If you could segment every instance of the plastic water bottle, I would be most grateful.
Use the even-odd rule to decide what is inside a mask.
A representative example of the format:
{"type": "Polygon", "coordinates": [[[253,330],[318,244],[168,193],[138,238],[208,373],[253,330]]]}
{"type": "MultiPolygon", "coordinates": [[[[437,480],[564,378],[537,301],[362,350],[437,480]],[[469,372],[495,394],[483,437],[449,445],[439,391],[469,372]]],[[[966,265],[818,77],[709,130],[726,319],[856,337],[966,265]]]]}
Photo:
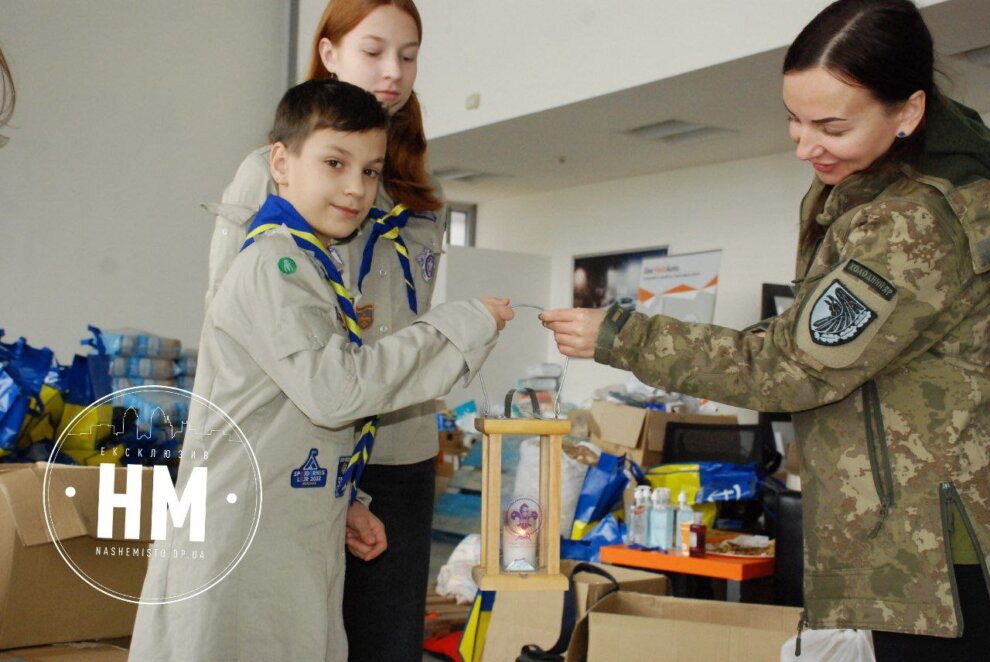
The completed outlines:
{"type": "Polygon", "coordinates": [[[648,545],[648,508],[651,490],[649,486],[637,486],[634,493],[634,499],[628,510],[627,521],[629,543],[644,546],[648,545]]]}
{"type": "Polygon", "coordinates": [[[694,521],[694,512],[687,503],[687,496],[685,492],[681,491],[678,498],[679,505],[676,514],[676,529],[678,536],[678,549],[688,553],[690,546],[690,528],[694,521]]]}
{"type": "Polygon", "coordinates": [[[652,507],[649,513],[649,524],[648,547],[657,548],[667,551],[672,547],[674,539],[674,529],[675,512],[670,503],[670,488],[658,487],[653,492],[651,497],[652,507]]]}

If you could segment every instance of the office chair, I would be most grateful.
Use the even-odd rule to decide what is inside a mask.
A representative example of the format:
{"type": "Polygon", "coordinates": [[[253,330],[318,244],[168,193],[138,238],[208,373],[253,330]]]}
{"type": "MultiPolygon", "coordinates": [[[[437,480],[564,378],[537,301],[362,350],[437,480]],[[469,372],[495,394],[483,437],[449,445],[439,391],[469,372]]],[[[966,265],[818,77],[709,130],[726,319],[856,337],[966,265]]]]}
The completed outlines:
{"type": "Polygon", "coordinates": [[[765,428],[758,425],[716,425],[693,423],[667,422],[662,453],[662,463],[709,462],[724,462],[738,464],[757,464],[769,475],[779,468],[782,457],[776,449],[772,438],[768,439],[765,428]]]}

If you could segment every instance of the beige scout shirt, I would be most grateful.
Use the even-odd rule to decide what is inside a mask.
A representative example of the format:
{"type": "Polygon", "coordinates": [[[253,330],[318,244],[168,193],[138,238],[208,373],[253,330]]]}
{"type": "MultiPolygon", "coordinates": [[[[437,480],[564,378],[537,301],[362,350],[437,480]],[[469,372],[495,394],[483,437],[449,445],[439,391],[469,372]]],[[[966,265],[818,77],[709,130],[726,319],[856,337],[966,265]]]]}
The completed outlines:
{"type": "MultiPolygon", "coordinates": [[[[360,292],[357,285],[361,261],[368,235],[367,220],[357,235],[344,244],[337,245],[337,251],[344,263],[341,272],[355,301],[355,306],[364,329],[361,337],[366,344],[371,344],[412,323],[416,318],[408,307],[403,276],[392,242],[380,238],[375,248],[371,267],[360,292]]],[[[224,192],[221,203],[206,207],[216,215],[215,228],[211,242],[207,304],[214,295],[240,248],[250,221],[269,194],[277,191],[267,166],[271,147],[265,146],[254,151],[242,162],[233,180],[224,192]]],[[[416,463],[435,457],[438,451],[435,402],[424,397],[420,402],[381,416],[371,463],[393,465],[416,463]]],[[[443,209],[434,214],[427,213],[411,217],[401,234],[408,247],[417,296],[418,313],[423,314],[429,309],[442,249],[446,215],[443,209]]],[[[395,204],[380,185],[374,205],[388,212],[395,204]]]]}
{"type": "MultiPolygon", "coordinates": [[[[355,420],[445,394],[461,376],[472,377],[495,344],[495,322],[480,301],[445,303],[422,315],[417,322],[369,346],[358,347],[349,341],[339,317],[336,299],[313,258],[297,246],[285,227],[266,233],[236,259],[208,309],[202,334],[195,392],[221,409],[236,422],[254,450],[264,494],[257,531],[244,557],[224,579],[205,592],[180,602],[139,607],[131,653],[132,660],[347,660],[347,647],[341,614],[347,498],[333,496],[337,463],[353,449],[355,420]],[[327,472],[324,486],[294,486],[293,477],[311,458],[327,472]]],[[[208,507],[205,542],[190,542],[190,527],[172,528],[151,559],[142,597],[146,601],[190,595],[225,572],[246,540],[257,492],[243,448],[222,417],[203,406],[191,407],[178,482],[182,494],[195,467],[208,467],[208,507]],[[224,501],[229,493],[239,496],[234,504],[224,501]]]]}

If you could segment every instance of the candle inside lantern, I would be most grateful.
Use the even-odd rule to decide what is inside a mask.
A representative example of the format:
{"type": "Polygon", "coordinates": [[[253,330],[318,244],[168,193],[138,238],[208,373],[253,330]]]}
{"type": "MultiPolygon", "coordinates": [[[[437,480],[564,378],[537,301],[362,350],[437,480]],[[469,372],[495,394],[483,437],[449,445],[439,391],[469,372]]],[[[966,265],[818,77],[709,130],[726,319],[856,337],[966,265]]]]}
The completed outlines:
{"type": "Polygon", "coordinates": [[[501,554],[503,570],[510,572],[533,572],[537,570],[538,547],[538,534],[543,518],[542,512],[538,501],[529,497],[521,497],[514,500],[504,512],[502,531],[502,547],[501,554]]]}

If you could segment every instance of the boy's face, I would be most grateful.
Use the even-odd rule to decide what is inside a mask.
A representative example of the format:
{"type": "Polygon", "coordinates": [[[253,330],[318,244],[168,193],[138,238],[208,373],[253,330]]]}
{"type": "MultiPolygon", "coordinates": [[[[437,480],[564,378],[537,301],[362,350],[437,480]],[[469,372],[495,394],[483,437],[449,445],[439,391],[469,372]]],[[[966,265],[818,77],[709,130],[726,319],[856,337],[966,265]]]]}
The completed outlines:
{"type": "Polygon", "coordinates": [[[295,154],[282,143],[275,143],[272,149],[270,167],[272,175],[278,185],[278,194],[292,204],[310,225],[319,239],[325,243],[350,235],[367,215],[374,201],[384,162],[387,135],[383,129],[357,133],[347,133],[329,129],[321,129],[312,133],[295,154]]]}

